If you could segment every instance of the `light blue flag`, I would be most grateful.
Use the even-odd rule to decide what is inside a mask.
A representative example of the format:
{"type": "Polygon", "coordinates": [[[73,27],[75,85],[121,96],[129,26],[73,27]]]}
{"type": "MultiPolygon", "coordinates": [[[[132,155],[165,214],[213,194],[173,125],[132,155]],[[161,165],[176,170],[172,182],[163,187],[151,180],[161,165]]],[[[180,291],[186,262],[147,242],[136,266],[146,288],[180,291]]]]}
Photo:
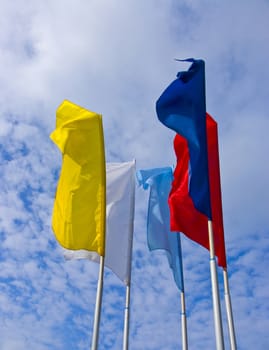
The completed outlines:
{"type": "Polygon", "coordinates": [[[168,203],[168,198],[171,187],[171,184],[173,177],[172,167],[165,167],[163,168],[157,168],[137,171],[137,176],[138,182],[145,190],[150,188],[148,207],[147,234],[148,246],[150,250],[160,249],[164,249],[167,253],[169,264],[173,272],[174,278],[179,290],[184,291],[181,249],[180,234],[175,232],[170,232],[170,215],[168,203]]]}

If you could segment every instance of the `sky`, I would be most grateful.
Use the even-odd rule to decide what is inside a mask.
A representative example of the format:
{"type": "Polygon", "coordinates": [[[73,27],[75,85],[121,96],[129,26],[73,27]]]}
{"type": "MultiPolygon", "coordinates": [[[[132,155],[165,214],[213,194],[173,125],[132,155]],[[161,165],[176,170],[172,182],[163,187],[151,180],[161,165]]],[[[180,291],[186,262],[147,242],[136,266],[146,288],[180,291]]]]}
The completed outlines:
{"type": "MultiPolygon", "coordinates": [[[[174,132],[165,127],[158,121],[155,110],[155,102],[170,82],[175,79],[177,72],[188,68],[188,64],[177,62],[174,58],[204,58],[206,65],[206,95],[207,110],[218,122],[224,222],[230,288],[238,350],[267,349],[269,342],[269,298],[268,279],[269,247],[268,182],[269,120],[268,110],[269,92],[268,87],[269,33],[268,28],[269,4],[267,0],[240,0],[236,1],[198,0],[56,0],[37,1],[1,0],[0,31],[0,242],[0,350],[85,350],[90,348],[99,264],[88,261],[65,261],[62,249],[56,241],[51,228],[51,218],[54,196],[61,167],[61,154],[49,137],[55,126],[55,113],[58,106],[66,99],[103,115],[106,155],[107,162],[120,162],[136,159],[137,169],[143,169],[175,165],[173,146],[174,132]]],[[[130,350],[181,350],[180,296],[163,251],[150,252],[147,247],[146,224],[148,193],[137,186],[134,230],[131,295],[130,350]]],[[[208,251],[182,236],[182,248],[185,285],[189,349],[215,349],[215,342],[208,251]]],[[[111,271],[105,268],[99,349],[121,349],[125,295],[125,286],[111,271]]],[[[225,348],[229,350],[229,342],[223,292],[222,270],[218,270],[225,343],[225,348]]]]}

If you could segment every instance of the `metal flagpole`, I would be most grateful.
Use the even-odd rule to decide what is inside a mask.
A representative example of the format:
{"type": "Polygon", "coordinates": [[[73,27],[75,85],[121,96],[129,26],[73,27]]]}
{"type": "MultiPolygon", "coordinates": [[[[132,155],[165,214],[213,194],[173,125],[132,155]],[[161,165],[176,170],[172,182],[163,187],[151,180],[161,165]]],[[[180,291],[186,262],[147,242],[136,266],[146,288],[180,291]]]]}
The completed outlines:
{"type": "Polygon", "coordinates": [[[187,321],[186,316],[185,299],[185,294],[182,290],[181,292],[181,321],[182,339],[182,350],[188,350],[188,346],[187,331],[187,321]]]}
{"type": "Polygon", "coordinates": [[[99,327],[100,323],[101,308],[102,300],[103,285],[104,265],[104,256],[100,256],[99,275],[97,290],[96,297],[95,311],[94,318],[94,323],[92,339],[92,343],[91,350],[97,350],[98,348],[99,327]]]}
{"type": "Polygon", "coordinates": [[[212,291],[213,303],[214,321],[215,327],[216,345],[216,349],[219,350],[224,350],[224,345],[223,334],[221,314],[220,301],[219,295],[218,280],[216,265],[214,246],[214,239],[213,234],[212,221],[208,219],[209,246],[210,248],[210,265],[211,279],[212,291]]]}
{"type": "MultiPolygon", "coordinates": [[[[134,217],[135,195],[135,181],[133,181],[133,184],[131,190],[131,206],[130,211],[132,219],[130,221],[130,231],[132,232],[130,245],[129,262],[129,277],[126,286],[126,296],[125,303],[124,320],[124,324],[123,345],[123,350],[128,350],[129,344],[129,332],[130,310],[130,293],[131,285],[132,257],[133,241],[134,221],[134,217]]],[[[134,164],[136,165],[136,160],[134,160],[134,164]]]]}
{"type": "Polygon", "coordinates": [[[223,271],[224,287],[224,291],[226,310],[228,323],[229,333],[230,344],[231,350],[235,350],[237,349],[235,333],[233,317],[232,307],[229,289],[228,277],[227,268],[224,268],[223,271]]]}
{"type": "Polygon", "coordinates": [[[124,328],[123,345],[123,350],[128,350],[129,342],[129,327],[130,311],[129,313],[130,307],[130,281],[128,285],[126,285],[126,299],[125,304],[124,323],[124,328]]]}

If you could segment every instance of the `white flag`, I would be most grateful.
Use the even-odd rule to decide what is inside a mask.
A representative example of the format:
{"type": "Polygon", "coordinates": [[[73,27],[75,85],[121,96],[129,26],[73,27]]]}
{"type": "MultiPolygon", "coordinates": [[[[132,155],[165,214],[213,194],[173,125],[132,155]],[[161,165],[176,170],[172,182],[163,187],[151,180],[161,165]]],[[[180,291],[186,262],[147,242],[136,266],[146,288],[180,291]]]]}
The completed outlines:
{"type": "MultiPolygon", "coordinates": [[[[135,185],[135,161],[130,162],[116,163],[106,163],[106,236],[105,259],[105,266],[109,268],[127,285],[130,281],[132,250],[133,231],[134,213],[135,185]]],[[[96,262],[101,261],[97,253],[84,250],[79,250],[75,251],[69,250],[64,250],[64,255],[67,260],[76,259],[89,259],[96,262]]]]}

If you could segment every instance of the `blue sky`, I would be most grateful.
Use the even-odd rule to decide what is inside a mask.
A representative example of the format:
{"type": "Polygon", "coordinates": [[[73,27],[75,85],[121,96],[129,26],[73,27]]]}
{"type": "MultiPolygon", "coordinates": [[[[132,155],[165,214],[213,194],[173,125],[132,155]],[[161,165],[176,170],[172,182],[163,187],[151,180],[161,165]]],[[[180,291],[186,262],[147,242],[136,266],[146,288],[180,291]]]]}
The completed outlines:
{"type": "MultiPolygon", "coordinates": [[[[116,0],[14,1],[2,0],[0,20],[0,85],[1,89],[0,102],[0,236],[1,244],[0,267],[0,350],[85,350],[90,348],[98,268],[97,264],[87,261],[65,261],[61,247],[56,242],[51,229],[51,215],[54,195],[61,164],[61,155],[48,137],[55,124],[55,111],[64,98],[103,115],[107,161],[126,161],[136,158],[138,169],[173,165],[175,161],[172,145],[174,133],[163,126],[156,118],[155,102],[165,87],[175,78],[178,71],[188,67],[185,63],[175,62],[174,58],[196,57],[205,59],[206,65],[207,111],[218,121],[225,233],[231,293],[238,349],[266,349],[269,343],[268,261],[269,239],[268,133],[269,33],[268,29],[269,1],[165,0],[116,0]]],[[[181,349],[180,319],[180,297],[163,251],[148,252],[146,238],[146,214],[148,193],[137,187],[133,256],[130,344],[130,350],[168,350],[181,349]]],[[[215,349],[208,251],[183,237],[182,243],[190,349],[215,349]]],[[[121,349],[125,286],[106,268],[100,334],[100,349],[121,349]]],[[[223,294],[222,275],[220,270],[221,301],[226,348],[229,348],[223,294]]]]}

